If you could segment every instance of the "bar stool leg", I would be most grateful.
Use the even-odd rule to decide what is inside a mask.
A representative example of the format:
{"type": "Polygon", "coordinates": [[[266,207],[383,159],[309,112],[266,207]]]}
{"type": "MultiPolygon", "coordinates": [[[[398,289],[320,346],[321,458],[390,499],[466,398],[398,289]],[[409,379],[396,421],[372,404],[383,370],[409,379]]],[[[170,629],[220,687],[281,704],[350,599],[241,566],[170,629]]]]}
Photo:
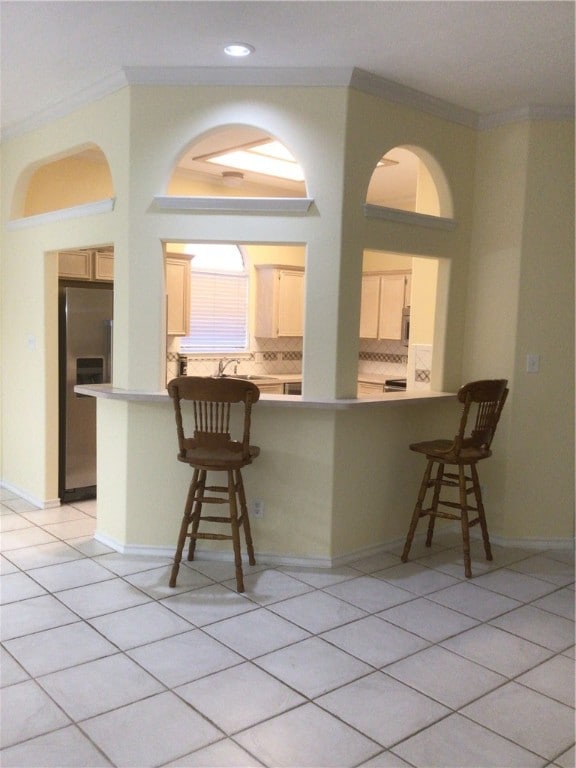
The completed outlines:
{"type": "Polygon", "coordinates": [[[483,540],[486,558],[489,562],[493,560],[487,525],[479,480],[476,465],[472,463],[471,468],[471,472],[476,503],[479,521],[482,533],[483,540]]]}
{"type": "Polygon", "coordinates": [[[459,489],[461,517],[461,523],[463,542],[463,549],[465,572],[466,578],[472,578],[469,529],[468,513],[467,490],[465,470],[465,466],[459,465],[459,489]]]}
{"type": "Polygon", "coordinates": [[[413,513],[401,559],[402,562],[406,562],[409,554],[415,533],[421,515],[423,503],[428,489],[430,486],[430,478],[433,465],[433,460],[428,460],[427,466],[423,476],[417,500],[413,513]]]}
{"type": "Polygon", "coordinates": [[[426,547],[431,547],[439,500],[441,491],[445,465],[443,463],[439,463],[435,481],[430,515],[429,519],[427,535],[425,543],[426,547]]]}
{"type": "Polygon", "coordinates": [[[236,470],[236,486],[240,503],[240,522],[243,527],[248,557],[250,565],[255,565],[255,557],[252,537],[249,516],[247,506],[246,499],[241,470],[236,470]]]}
{"type": "Polygon", "coordinates": [[[242,564],[240,540],[236,489],[234,479],[234,473],[231,469],[227,471],[228,479],[228,492],[230,508],[230,516],[235,566],[237,589],[238,592],[245,592],[244,588],[242,564]]]}
{"type": "Polygon", "coordinates": [[[193,475],[189,488],[184,513],[181,524],[179,536],[173,565],[169,582],[169,587],[175,587],[183,550],[187,535],[188,529],[191,519],[191,513],[196,493],[197,482],[199,470],[195,469],[193,475]]]}
{"type": "Polygon", "coordinates": [[[198,472],[195,490],[193,510],[191,516],[192,527],[189,534],[190,538],[187,561],[194,561],[195,550],[197,540],[196,535],[198,531],[202,509],[202,502],[205,492],[207,474],[207,470],[195,470],[198,472]]]}

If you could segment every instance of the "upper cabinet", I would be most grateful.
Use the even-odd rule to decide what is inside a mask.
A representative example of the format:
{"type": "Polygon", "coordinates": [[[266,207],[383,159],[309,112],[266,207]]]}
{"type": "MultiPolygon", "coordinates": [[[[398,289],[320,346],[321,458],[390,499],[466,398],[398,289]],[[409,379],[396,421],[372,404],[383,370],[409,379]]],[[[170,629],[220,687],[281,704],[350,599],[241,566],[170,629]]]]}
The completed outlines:
{"type": "Polygon", "coordinates": [[[368,339],[402,340],[402,312],[410,303],[411,272],[407,271],[397,272],[367,273],[362,276],[362,288],[360,326],[360,337],[368,339]]]}
{"type": "Polygon", "coordinates": [[[165,262],[166,290],[167,335],[178,336],[188,336],[190,328],[190,256],[183,254],[171,254],[166,254],[165,262]]]}
{"type": "Polygon", "coordinates": [[[100,281],[113,281],[114,275],[114,255],[111,247],[100,250],[83,249],[59,252],[58,269],[60,278],[77,280],[100,281]]]}
{"type": "Polygon", "coordinates": [[[276,265],[257,265],[255,336],[265,338],[292,337],[303,337],[304,323],[304,268],[276,265]]]}

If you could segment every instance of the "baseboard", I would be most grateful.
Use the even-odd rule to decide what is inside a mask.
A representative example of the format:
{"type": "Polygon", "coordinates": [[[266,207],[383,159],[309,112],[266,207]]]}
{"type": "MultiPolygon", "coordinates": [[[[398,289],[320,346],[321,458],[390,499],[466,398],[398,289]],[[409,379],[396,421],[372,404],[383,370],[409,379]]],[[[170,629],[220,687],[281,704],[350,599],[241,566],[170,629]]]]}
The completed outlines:
{"type": "Polygon", "coordinates": [[[0,480],[0,487],[9,491],[18,497],[41,509],[47,509],[61,506],[61,502],[59,498],[53,499],[40,499],[37,497],[33,496],[24,490],[18,487],[0,480]]]}

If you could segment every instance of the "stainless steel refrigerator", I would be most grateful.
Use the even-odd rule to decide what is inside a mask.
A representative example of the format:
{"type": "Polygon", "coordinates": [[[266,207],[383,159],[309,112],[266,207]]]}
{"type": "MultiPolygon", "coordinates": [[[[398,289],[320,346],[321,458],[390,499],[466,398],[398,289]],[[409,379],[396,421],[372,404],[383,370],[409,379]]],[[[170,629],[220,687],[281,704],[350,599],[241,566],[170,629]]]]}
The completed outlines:
{"type": "Polygon", "coordinates": [[[110,286],[96,283],[79,287],[61,283],[59,288],[59,496],[63,502],[96,497],[96,398],[74,393],[75,384],[93,384],[110,382],[112,377],[111,361],[112,345],[113,291],[110,286]]]}

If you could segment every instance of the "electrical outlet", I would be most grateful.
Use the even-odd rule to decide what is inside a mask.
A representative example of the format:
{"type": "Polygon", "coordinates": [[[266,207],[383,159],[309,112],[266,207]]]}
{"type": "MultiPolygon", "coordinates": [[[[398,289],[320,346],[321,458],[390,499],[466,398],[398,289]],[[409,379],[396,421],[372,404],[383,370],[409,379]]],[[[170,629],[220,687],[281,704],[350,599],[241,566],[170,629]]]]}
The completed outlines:
{"type": "Polygon", "coordinates": [[[540,355],[536,354],[528,354],[526,358],[526,373],[538,373],[539,369],[540,361],[540,355]]]}
{"type": "Polygon", "coordinates": [[[262,518],[264,515],[264,504],[263,500],[254,500],[252,504],[252,511],[253,517],[258,518],[262,518]]]}

